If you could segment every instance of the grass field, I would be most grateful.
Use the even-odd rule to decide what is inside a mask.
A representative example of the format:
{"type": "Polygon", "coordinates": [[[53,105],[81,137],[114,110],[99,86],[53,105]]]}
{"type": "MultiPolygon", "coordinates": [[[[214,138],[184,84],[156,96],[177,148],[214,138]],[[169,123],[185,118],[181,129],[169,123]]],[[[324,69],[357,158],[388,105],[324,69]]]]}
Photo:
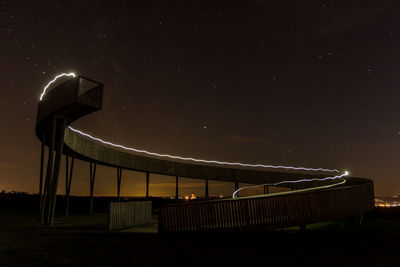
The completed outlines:
{"type": "Polygon", "coordinates": [[[116,233],[105,232],[107,220],[105,213],[92,216],[74,216],[56,219],[56,226],[52,229],[44,229],[37,222],[37,212],[0,210],[0,266],[36,266],[51,265],[122,266],[171,265],[183,266],[226,265],[238,265],[255,266],[259,265],[334,266],[381,266],[400,265],[400,249],[397,244],[400,237],[400,209],[375,210],[366,215],[362,225],[349,221],[344,229],[340,230],[340,222],[331,222],[309,225],[304,233],[295,228],[276,231],[225,233],[210,233],[164,234],[128,232],[116,233]]]}

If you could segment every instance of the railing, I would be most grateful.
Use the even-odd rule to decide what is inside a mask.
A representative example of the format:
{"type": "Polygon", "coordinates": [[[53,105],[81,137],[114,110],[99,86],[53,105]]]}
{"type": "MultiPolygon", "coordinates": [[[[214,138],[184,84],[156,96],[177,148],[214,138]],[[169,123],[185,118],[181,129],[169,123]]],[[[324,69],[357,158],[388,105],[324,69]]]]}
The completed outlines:
{"type": "Polygon", "coordinates": [[[129,202],[111,202],[109,208],[109,216],[108,225],[109,231],[119,230],[129,228],[138,225],[149,224],[151,223],[152,205],[152,201],[131,201],[129,202]]]}
{"type": "Polygon", "coordinates": [[[317,222],[344,218],[356,215],[360,215],[374,207],[374,200],[373,185],[372,181],[368,181],[361,184],[318,191],[303,192],[270,196],[254,197],[206,202],[197,202],[165,206],[160,208],[158,218],[158,232],[206,231],[231,230],[236,229],[249,230],[263,227],[270,228],[278,228],[294,226],[304,226],[308,224],[317,222]]]}

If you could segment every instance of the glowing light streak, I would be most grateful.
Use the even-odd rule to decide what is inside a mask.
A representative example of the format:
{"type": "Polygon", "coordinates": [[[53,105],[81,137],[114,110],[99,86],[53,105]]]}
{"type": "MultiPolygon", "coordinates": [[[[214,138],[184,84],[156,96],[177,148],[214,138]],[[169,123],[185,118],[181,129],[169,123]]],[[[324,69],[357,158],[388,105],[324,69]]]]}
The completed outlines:
{"type": "Polygon", "coordinates": [[[339,170],[333,169],[315,168],[299,167],[283,166],[279,166],[259,164],[253,164],[234,162],[224,162],[213,160],[198,159],[190,157],[185,157],[177,156],[166,154],[161,154],[144,150],[132,148],[117,144],[107,141],[101,139],[90,135],[81,131],[68,126],[69,129],[73,131],[91,139],[99,142],[103,144],[119,148],[126,150],[158,157],[162,157],[187,161],[191,161],[204,163],[208,163],[222,165],[226,165],[246,167],[257,167],[277,169],[301,170],[308,171],[334,172],[340,172],[339,170]]]}
{"type": "Polygon", "coordinates": [[[250,188],[254,188],[264,186],[277,186],[283,184],[291,184],[303,182],[321,181],[330,180],[334,180],[342,178],[349,175],[347,174],[349,174],[346,170],[343,174],[331,177],[317,178],[306,179],[294,180],[281,181],[276,183],[265,184],[259,185],[250,186],[242,187],[235,191],[232,196],[234,198],[236,198],[236,194],[240,191],[244,189],[250,188]]]}
{"type": "Polygon", "coordinates": [[[40,101],[41,101],[45,94],[48,87],[53,83],[59,78],[65,76],[69,76],[76,77],[75,73],[63,73],[58,75],[45,86],[41,95],[40,96],[40,101]]]}
{"type": "MultiPolygon", "coordinates": [[[[276,193],[272,193],[266,195],[270,196],[273,196],[285,194],[292,194],[301,192],[305,192],[313,190],[320,189],[328,188],[346,183],[347,181],[346,179],[342,178],[341,178],[337,180],[341,180],[342,181],[332,184],[331,184],[320,186],[302,189],[291,191],[287,191],[276,193]]],[[[239,197],[234,198],[237,199],[251,198],[259,196],[265,196],[265,194],[261,194],[261,195],[253,196],[239,197]]]]}

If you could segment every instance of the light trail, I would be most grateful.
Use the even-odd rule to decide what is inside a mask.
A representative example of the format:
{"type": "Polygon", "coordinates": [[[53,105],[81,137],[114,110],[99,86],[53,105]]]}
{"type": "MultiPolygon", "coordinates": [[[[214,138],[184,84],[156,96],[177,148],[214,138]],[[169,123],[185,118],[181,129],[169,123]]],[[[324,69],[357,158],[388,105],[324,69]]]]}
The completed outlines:
{"type": "Polygon", "coordinates": [[[251,198],[266,195],[271,196],[269,195],[274,196],[284,194],[292,194],[302,192],[306,192],[312,190],[328,188],[346,183],[348,181],[344,178],[337,179],[342,181],[332,184],[331,184],[320,186],[302,189],[300,189],[293,191],[285,191],[276,193],[266,194],[262,194],[254,196],[236,197],[233,199],[238,199],[251,198]]]}
{"type": "MultiPolygon", "coordinates": [[[[69,129],[74,132],[98,142],[107,145],[138,153],[140,153],[152,156],[189,161],[222,165],[236,166],[258,168],[284,169],[289,170],[297,170],[319,172],[336,172],[340,173],[341,171],[334,169],[319,168],[297,167],[276,165],[254,164],[243,163],[235,162],[226,162],[222,161],[200,159],[189,157],[185,157],[177,156],[166,154],[161,154],[140,149],[132,148],[117,144],[107,141],[101,139],[90,135],[81,131],[68,126],[69,129]]],[[[246,188],[251,188],[270,185],[274,186],[287,183],[295,183],[317,181],[332,180],[341,178],[350,175],[346,170],[343,174],[335,176],[322,178],[306,179],[287,181],[283,181],[276,183],[259,185],[253,186],[243,187],[237,190],[233,194],[233,198],[235,198],[237,193],[242,190],[246,188]]],[[[76,77],[76,74],[71,72],[72,73],[63,73],[58,75],[45,86],[39,100],[43,98],[49,86],[53,83],[59,78],[65,76],[76,77]]]]}
{"type": "Polygon", "coordinates": [[[300,170],[309,171],[332,172],[341,172],[335,169],[313,168],[301,167],[281,166],[258,164],[253,164],[234,162],[223,162],[214,160],[196,159],[198,158],[176,156],[167,154],[161,154],[144,150],[128,147],[110,142],[109,141],[105,141],[101,139],[90,135],[81,131],[68,126],[69,129],[75,132],[91,139],[107,145],[119,148],[126,150],[149,155],[154,156],[187,161],[191,161],[204,163],[208,163],[222,165],[238,166],[245,167],[257,167],[277,169],[281,169],[300,170]]]}
{"type": "Polygon", "coordinates": [[[45,94],[48,87],[53,83],[59,78],[65,76],[69,76],[76,77],[75,73],[63,73],[56,76],[56,77],[45,86],[41,95],[40,96],[40,101],[41,101],[45,94]]]}
{"type": "Polygon", "coordinates": [[[277,186],[283,184],[291,184],[303,182],[321,181],[330,180],[334,180],[339,179],[345,177],[349,175],[349,172],[347,171],[346,170],[343,174],[331,177],[319,178],[306,179],[294,180],[282,181],[275,183],[264,184],[260,185],[248,186],[242,187],[235,191],[232,196],[234,198],[236,198],[236,194],[240,191],[244,189],[253,188],[264,186],[277,186]]]}

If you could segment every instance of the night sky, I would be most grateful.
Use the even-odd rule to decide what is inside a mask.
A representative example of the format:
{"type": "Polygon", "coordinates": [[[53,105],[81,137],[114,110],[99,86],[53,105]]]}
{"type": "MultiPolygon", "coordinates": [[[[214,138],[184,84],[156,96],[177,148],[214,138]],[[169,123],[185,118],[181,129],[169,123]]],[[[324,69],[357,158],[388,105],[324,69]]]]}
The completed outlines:
{"type": "MultiPolygon", "coordinates": [[[[291,1],[271,4],[267,1],[6,1],[0,1],[0,118],[1,122],[0,157],[0,190],[38,192],[40,145],[34,131],[38,99],[43,87],[59,73],[72,71],[104,83],[104,109],[74,123],[73,127],[110,141],[155,152],[210,159],[282,165],[333,168],[351,171],[352,176],[374,178],[376,195],[400,194],[399,118],[400,52],[400,5],[395,1],[366,1],[344,5],[335,1],[291,1]]],[[[95,194],[110,195],[116,192],[116,170],[99,166],[95,194]]],[[[144,174],[124,171],[121,195],[144,195],[144,174]]],[[[72,194],[89,194],[89,163],[78,162],[72,183],[72,194]]],[[[151,177],[150,195],[174,195],[174,177],[151,177]]],[[[181,193],[204,194],[203,181],[187,179],[181,186],[181,193]]],[[[231,193],[233,185],[214,182],[210,184],[210,195],[231,193]]],[[[62,169],[59,192],[63,192],[64,186],[62,169]]]]}

